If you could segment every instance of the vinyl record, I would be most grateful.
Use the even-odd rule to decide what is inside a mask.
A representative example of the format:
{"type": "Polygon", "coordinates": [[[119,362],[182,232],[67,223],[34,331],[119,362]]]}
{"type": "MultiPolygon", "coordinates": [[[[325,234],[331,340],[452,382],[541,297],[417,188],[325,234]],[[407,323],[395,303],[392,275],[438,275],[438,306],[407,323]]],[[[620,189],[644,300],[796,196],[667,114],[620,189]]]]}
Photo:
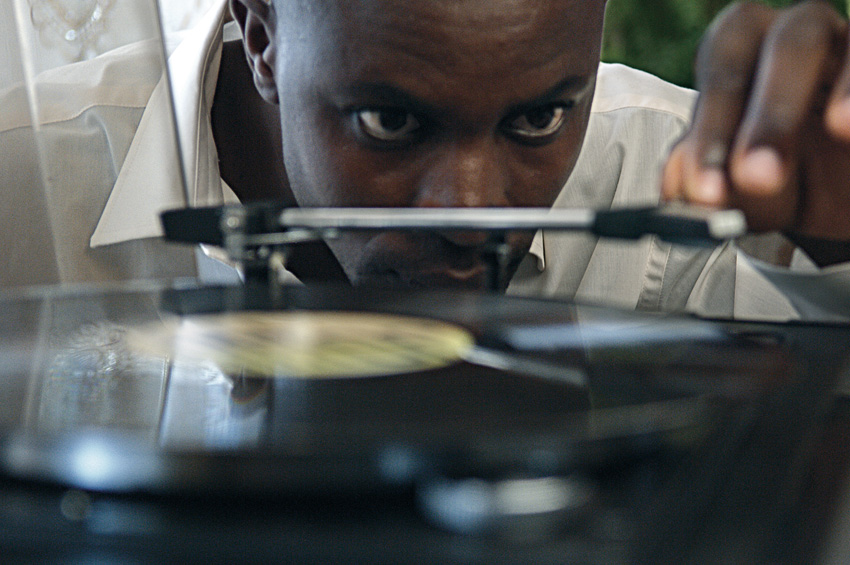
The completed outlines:
{"type": "Polygon", "coordinates": [[[562,474],[700,440],[716,422],[717,396],[753,394],[784,358],[773,349],[733,339],[721,325],[688,318],[650,316],[561,302],[448,291],[410,292],[340,288],[227,288],[42,290],[4,297],[2,307],[12,323],[1,329],[0,368],[6,401],[0,409],[0,469],[9,476],[105,491],[289,493],[342,492],[410,486],[425,477],[562,474]]]}

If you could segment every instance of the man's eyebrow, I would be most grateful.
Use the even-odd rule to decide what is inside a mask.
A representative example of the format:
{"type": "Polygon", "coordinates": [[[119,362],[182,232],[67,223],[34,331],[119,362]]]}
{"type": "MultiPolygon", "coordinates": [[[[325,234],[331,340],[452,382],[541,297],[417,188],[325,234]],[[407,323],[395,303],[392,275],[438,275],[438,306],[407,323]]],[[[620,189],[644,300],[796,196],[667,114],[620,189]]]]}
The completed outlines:
{"type": "Polygon", "coordinates": [[[355,99],[368,99],[370,105],[384,105],[392,107],[402,107],[417,113],[428,114],[435,112],[437,108],[397,87],[384,83],[359,82],[349,86],[345,90],[346,95],[355,99]]]}
{"type": "MultiPolygon", "coordinates": [[[[347,96],[356,99],[368,99],[370,105],[385,105],[391,107],[402,107],[424,115],[434,114],[438,112],[438,108],[393,85],[379,82],[358,82],[346,87],[345,92],[347,96]]],[[[582,96],[593,83],[592,76],[571,76],[562,80],[541,94],[532,99],[515,104],[511,109],[511,114],[524,111],[548,104],[562,97],[566,92],[573,91],[575,97],[582,96]]]]}
{"type": "Polygon", "coordinates": [[[524,111],[548,104],[559,99],[566,93],[572,91],[573,97],[577,98],[585,94],[593,83],[592,76],[572,76],[562,80],[546,91],[530,100],[519,103],[513,108],[512,113],[520,113],[524,111]]]}

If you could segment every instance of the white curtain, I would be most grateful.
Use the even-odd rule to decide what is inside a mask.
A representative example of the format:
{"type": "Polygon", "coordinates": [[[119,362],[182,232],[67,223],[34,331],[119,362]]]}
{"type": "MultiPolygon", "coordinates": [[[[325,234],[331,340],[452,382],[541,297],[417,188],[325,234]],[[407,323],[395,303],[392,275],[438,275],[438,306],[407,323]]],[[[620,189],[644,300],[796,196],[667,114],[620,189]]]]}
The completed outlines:
{"type": "Polygon", "coordinates": [[[205,12],[218,2],[215,0],[159,0],[163,23],[166,32],[178,31],[192,27],[205,12]]]}
{"type": "Polygon", "coordinates": [[[16,69],[9,69],[18,58],[18,41],[26,41],[16,31],[16,26],[25,25],[24,33],[32,34],[33,40],[27,54],[33,59],[35,73],[72,62],[87,59],[122,45],[152,37],[151,27],[140,23],[150,21],[153,3],[159,3],[164,31],[170,33],[190,28],[219,0],[0,0],[3,16],[0,21],[0,88],[20,78],[16,69]]]}

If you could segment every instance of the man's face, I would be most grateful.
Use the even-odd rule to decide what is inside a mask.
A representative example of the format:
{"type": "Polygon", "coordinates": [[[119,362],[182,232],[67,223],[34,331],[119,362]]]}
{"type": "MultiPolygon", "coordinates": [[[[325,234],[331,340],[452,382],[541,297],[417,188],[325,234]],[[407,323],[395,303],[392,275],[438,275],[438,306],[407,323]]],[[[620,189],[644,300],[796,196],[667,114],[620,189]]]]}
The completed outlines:
{"type": "MultiPolygon", "coordinates": [[[[280,101],[285,167],[299,206],[410,207],[550,207],[574,166],[586,129],[595,82],[604,9],[604,0],[324,0],[277,12],[275,77],[280,101]]],[[[413,286],[483,286],[486,268],[480,253],[485,234],[450,232],[430,234],[352,233],[328,243],[353,284],[399,284],[413,286]]],[[[533,234],[511,234],[508,240],[521,256],[527,251],[533,234]]]]}

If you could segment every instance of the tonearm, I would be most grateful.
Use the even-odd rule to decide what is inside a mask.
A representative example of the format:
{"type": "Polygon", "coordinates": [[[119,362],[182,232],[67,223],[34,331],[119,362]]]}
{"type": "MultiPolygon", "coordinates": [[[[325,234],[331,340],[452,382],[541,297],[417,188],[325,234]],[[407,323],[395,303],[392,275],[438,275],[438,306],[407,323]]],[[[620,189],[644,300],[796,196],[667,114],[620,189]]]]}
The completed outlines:
{"type": "Polygon", "coordinates": [[[578,208],[292,208],[276,203],[252,204],[180,209],[163,212],[162,219],[166,239],[177,242],[223,246],[231,259],[242,267],[246,280],[276,281],[275,273],[284,268],[289,247],[299,243],[334,238],[344,231],[475,231],[489,233],[488,243],[481,248],[490,265],[489,285],[495,290],[504,288],[511,250],[505,239],[509,232],[546,230],[563,231],[583,231],[603,238],[638,239],[651,234],[669,243],[702,246],[711,246],[746,233],[746,223],[742,213],[736,210],[719,210],[680,205],[602,210],[578,208]]]}

